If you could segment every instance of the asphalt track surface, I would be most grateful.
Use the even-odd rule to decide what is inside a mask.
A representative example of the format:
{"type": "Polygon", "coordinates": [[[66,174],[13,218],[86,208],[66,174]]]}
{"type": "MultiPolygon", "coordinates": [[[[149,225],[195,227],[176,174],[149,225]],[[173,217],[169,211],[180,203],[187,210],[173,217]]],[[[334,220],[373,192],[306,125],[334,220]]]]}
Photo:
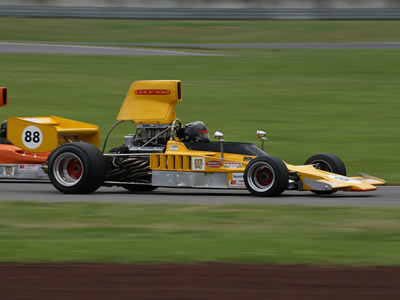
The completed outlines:
{"type": "MultiPolygon", "coordinates": [[[[367,42],[345,43],[101,43],[91,42],[93,43],[86,43],[90,45],[115,46],[147,47],[176,48],[180,48],[217,49],[236,48],[259,49],[272,49],[276,48],[297,49],[305,48],[303,49],[400,49],[400,42],[367,42]]],[[[76,42],[68,42],[72,44],[76,44],[76,42]]]]}
{"type": "Polygon", "coordinates": [[[217,43],[83,43],[88,45],[79,45],[76,43],[64,43],[60,44],[52,43],[42,43],[33,41],[27,42],[22,42],[0,41],[0,53],[46,54],[64,54],[87,55],[137,55],[148,56],[152,55],[175,56],[226,56],[219,54],[197,53],[193,52],[149,49],[131,48],[134,47],[147,47],[170,48],[187,48],[192,50],[199,49],[236,49],[240,48],[257,49],[275,49],[279,48],[288,49],[400,49],[400,43],[394,42],[370,43],[223,43],[225,44],[217,43]]]}
{"type": "Polygon", "coordinates": [[[111,202],[138,203],[142,204],[146,203],[157,204],[162,203],[212,205],[235,204],[264,205],[291,205],[314,206],[352,206],[387,207],[400,207],[400,187],[379,187],[377,191],[363,192],[338,192],[332,195],[315,195],[309,192],[285,191],[280,197],[268,198],[262,198],[253,196],[246,190],[191,189],[181,188],[159,188],[151,192],[131,192],[119,187],[102,187],[94,193],[87,195],[68,195],[60,193],[49,183],[16,183],[0,182],[0,201],[27,201],[50,202],[111,202]]]}
{"type": "Polygon", "coordinates": [[[400,49],[400,42],[377,42],[375,43],[222,43],[224,44],[218,43],[144,43],[124,44],[120,44],[120,46],[140,46],[157,47],[202,48],[213,48],[217,49],[232,48],[263,49],[273,49],[277,48],[292,49],[400,49]]]}
{"type": "Polygon", "coordinates": [[[80,55],[115,55],[122,56],[126,55],[135,56],[208,56],[221,56],[217,54],[194,53],[192,52],[174,51],[167,50],[145,49],[116,47],[106,46],[108,47],[97,46],[89,46],[71,45],[51,44],[29,43],[22,43],[0,42],[0,53],[38,54],[57,54],[80,55]]]}

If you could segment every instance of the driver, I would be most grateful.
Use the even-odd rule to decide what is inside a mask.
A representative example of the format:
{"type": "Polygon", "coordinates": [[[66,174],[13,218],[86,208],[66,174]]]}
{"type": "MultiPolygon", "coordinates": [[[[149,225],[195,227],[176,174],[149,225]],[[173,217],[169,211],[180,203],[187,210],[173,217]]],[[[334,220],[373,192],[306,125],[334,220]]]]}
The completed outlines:
{"type": "Polygon", "coordinates": [[[179,133],[178,134],[178,138],[181,134],[180,138],[184,137],[183,138],[183,142],[210,142],[208,130],[204,123],[200,121],[197,121],[186,124],[184,130],[179,133]]]}
{"type": "Polygon", "coordinates": [[[5,121],[1,124],[0,137],[0,144],[12,144],[8,141],[7,136],[7,120],[5,121]]]}

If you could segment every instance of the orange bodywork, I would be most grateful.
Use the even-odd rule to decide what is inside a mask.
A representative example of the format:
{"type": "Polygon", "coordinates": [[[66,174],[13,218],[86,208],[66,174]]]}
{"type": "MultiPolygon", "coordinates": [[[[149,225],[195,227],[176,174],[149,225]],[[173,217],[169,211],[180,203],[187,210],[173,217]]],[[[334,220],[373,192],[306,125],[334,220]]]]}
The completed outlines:
{"type": "Polygon", "coordinates": [[[40,164],[46,162],[48,156],[51,152],[39,153],[35,153],[26,151],[20,148],[13,145],[3,144],[0,147],[0,164],[40,164]]]}

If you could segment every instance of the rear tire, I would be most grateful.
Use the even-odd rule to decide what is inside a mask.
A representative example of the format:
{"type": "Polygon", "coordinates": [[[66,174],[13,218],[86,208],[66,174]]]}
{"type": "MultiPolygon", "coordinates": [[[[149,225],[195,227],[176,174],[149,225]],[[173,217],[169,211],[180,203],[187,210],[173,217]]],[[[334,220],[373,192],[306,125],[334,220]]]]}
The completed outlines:
{"type": "Polygon", "coordinates": [[[285,163],[281,160],[273,156],[265,156],[253,159],[247,166],[244,173],[244,181],[247,188],[252,194],[261,197],[271,197],[278,196],[287,188],[289,181],[289,173],[285,163]]]}
{"type": "Polygon", "coordinates": [[[91,144],[81,142],[77,143],[72,143],[63,145],[51,153],[49,161],[48,175],[53,185],[61,192],[67,194],[86,194],[96,191],[103,183],[105,178],[106,168],[106,163],[102,154],[98,148],[91,144]]]}
{"type": "MultiPolygon", "coordinates": [[[[312,156],[306,160],[305,165],[312,165],[316,169],[325,171],[341,175],[346,176],[347,173],[346,168],[342,160],[337,156],[333,154],[327,153],[323,153],[319,154],[312,156]]],[[[318,194],[332,194],[337,191],[332,190],[330,191],[312,191],[313,193],[318,194]]]]}

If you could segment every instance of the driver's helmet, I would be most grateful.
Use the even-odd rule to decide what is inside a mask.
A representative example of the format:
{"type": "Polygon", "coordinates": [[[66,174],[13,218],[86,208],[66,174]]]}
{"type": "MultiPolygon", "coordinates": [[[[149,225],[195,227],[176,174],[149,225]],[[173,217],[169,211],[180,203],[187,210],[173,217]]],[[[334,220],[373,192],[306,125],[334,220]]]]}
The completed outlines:
{"type": "Polygon", "coordinates": [[[210,142],[208,130],[204,123],[200,121],[194,121],[196,122],[192,122],[185,125],[184,137],[184,141],[193,142],[210,142]]]}
{"type": "Polygon", "coordinates": [[[0,136],[3,137],[7,137],[7,120],[6,120],[4,121],[3,121],[1,125],[0,136]]]}

